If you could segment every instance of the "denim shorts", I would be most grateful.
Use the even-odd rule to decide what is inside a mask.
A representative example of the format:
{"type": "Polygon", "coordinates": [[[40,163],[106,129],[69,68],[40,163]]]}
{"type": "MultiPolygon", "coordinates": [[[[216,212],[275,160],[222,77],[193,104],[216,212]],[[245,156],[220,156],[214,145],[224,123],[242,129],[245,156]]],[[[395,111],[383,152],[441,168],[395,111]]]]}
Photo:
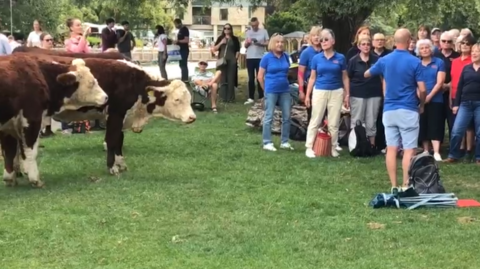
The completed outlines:
{"type": "Polygon", "coordinates": [[[419,112],[405,109],[398,109],[396,110],[387,111],[383,113],[383,123],[385,128],[385,132],[386,142],[387,146],[394,146],[396,147],[403,146],[403,149],[414,149],[418,147],[419,127],[419,112]]]}

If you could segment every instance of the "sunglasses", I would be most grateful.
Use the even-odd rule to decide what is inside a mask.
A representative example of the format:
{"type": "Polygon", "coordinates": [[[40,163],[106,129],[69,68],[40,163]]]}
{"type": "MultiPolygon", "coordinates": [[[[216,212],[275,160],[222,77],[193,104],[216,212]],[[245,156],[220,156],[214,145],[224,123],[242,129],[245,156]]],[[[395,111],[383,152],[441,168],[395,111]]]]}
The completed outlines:
{"type": "Polygon", "coordinates": [[[364,46],[369,46],[372,44],[368,43],[362,43],[359,45],[364,46]]]}
{"type": "Polygon", "coordinates": [[[227,27],[225,28],[223,29],[225,30],[231,30],[231,28],[227,27]]]}
{"type": "Polygon", "coordinates": [[[450,44],[454,41],[450,40],[441,40],[442,43],[446,43],[450,44]]]}
{"type": "Polygon", "coordinates": [[[330,40],[327,38],[323,38],[319,40],[321,41],[319,42],[327,42],[330,40]]]}
{"type": "Polygon", "coordinates": [[[461,45],[465,45],[470,46],[472,45],[467,42],[461,42],[461,45]]]}

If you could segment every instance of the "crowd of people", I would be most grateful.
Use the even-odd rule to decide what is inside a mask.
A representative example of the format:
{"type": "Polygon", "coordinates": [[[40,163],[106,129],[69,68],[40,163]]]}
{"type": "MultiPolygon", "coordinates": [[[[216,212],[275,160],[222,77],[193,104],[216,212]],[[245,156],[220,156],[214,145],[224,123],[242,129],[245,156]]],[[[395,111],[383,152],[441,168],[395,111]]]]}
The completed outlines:
{"type": "MultiPolygon", "coordinates": [[[[305,155],[309,158],[316,158],[313,146],[318,131],[326,117],[332,145],[331,156],[337,157],[342,148],[338,146],[338,132],[342,110],[349,110],[353,129],[358,119],[364,124],[368,138],[373,148],[386,152],[386,162],[392,186],[396,186],[396,157],[399,150],[403,151],[404,187],[408,182],[408,164],[418,148],[431,153],[437,161],[455,163],[464,157],[480,166],[480,143],[474,143],[480,140],[480,50],[470,29],[442,31],[438,28],[419,27],[415,37],[406,29],[398,29],[393,37],[394,50],[385,48],[386,40],[384,33],[377,33],[372,36],[369,28],[365,26],[358,29],[351,49],[344,55],[335,51],[335,32],[314,25],[306,38],[309,43],[301,49],[298,72],[299,97],[308,109],[308,125],[305,155]],[[450,138],[447,158],[443,160],[440,149],[446,137],[450,138]],[[445,131],[448,124],[448,137],[445,131]]],[[[270,132],[275,104],[282,110],[282,131],[280,148],[293,149],[288,141],[290,125],[290,108],[291,100],[287,75],[290,64],[288,57],[283,48],[283,36],[275,35],[269,40],[268,53],[261,59],[258,77],[265,94],[265,117],[263,123],[263,150],[276,151],[270,132]]]]}

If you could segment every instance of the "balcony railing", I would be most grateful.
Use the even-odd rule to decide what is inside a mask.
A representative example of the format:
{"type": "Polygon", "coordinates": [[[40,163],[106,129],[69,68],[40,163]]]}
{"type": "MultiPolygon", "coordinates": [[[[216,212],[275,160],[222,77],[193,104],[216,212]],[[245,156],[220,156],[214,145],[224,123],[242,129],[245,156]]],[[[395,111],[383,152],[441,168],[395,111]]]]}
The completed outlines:
{"type": "Polygon", "coordinates": [[[196,15],[198,16],[193,16],[192,24],[203,25],[211,25],[211,16],[200,16],[196,15]]]}

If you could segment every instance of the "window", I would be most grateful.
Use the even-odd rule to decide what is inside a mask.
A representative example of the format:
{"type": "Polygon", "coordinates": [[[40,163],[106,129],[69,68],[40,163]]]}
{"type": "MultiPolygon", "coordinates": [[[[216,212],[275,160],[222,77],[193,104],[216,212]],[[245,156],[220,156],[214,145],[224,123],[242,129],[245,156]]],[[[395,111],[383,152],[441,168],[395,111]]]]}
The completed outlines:
{"type": "Polygon", "coordinates": [[[224,8],[220,9],[220,20],[225,21],[229,20],[228,19],[228,9],[224,8]]]}

